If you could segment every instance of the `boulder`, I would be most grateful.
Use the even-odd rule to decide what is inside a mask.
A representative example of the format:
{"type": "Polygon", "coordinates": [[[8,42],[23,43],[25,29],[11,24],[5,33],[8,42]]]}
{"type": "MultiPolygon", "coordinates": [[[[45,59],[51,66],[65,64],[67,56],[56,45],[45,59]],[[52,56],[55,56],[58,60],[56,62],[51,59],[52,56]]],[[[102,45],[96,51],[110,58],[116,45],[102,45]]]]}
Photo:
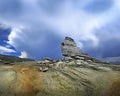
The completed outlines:
{"type": "Polygon", "coordinates": [[[43,61],[47,63],[48,62],[53,62],[53,60],[49,58],[44,58],[43,61]]]}
{"type": "Polygon", "coordinates": [[[85,58],[81,56],[76,56],[75,59],[85,60],[85,58]]]}
{"type": "Polygon", "coordinates": [[[48,69],[47,67],[43,69],[42,72],[44,72],[48,71],[49,67],[48,69]]]}

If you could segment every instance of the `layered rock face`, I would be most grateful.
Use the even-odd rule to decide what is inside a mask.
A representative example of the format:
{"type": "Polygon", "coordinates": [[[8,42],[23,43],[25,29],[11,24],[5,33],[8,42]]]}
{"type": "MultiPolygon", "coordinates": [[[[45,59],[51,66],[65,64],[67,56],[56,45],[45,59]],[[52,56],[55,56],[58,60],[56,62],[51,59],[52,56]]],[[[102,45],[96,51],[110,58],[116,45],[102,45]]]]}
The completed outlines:
{"type": "Polygon", "coordinates": [[[66,38],[64,40],[61,44],[62,55],[64,56],[64,60],[66,61],[70,61],[75,60],[77,62],[79,63],[77,64],[82,64],[86,62],[87,64],[87,62],[91,62],[102,63],[101,61],[97,60],[86,54],[81,51],[79,47],[78,48],[75,42],[72,38],[68,37],[64,37],[66,38]]]}
{"type": "Polygon", "coordinates": [[[78,48],[75,42],[72,38],[68,37],[65,37],[64,41],[61,43],[62,55],[65,56],[65,60],[69,60],[70,59],[78,57],[76,56],[81,56],[83,54],[81,50],[78,48]]]}

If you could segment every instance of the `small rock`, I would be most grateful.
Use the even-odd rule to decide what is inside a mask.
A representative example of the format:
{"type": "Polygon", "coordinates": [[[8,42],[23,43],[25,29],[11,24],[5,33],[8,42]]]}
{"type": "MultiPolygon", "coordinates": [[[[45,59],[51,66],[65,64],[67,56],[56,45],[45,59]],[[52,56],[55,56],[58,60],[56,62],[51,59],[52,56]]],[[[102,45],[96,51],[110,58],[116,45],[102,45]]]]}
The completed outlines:
{"type": "Polygon", "coordinates": [[[43,62],[41,61],[37,61],[37,64],[41,64],[43,62]]]}
{"type": "Polygon", "coordinates": [[[74,59],[71,57],[65,56],[64,60],[65,58],[65,61],[70,61],[74,59]]]}
{"type": "Polygon", "coordinates": [[[85,58],[84,57],[76,56],[75,59],[77,59],[84,60],[85,58]]]}
{"type": "Polygon", "coordinates": [[[82,60],[76,60],[76,64],[79,65],[83,64],[84,61],[82,60]]]}
{"type": "Polygon", "coordinates": [[[56,62],[62,62],[62,59],[58,58],[60,59],[56,60],[56,62]]]}
{"type": "Polygon", "coordinates": [[[49,58],[45,58],[42,60],[46,63],[51,62],[53,62],[53,60],[49,58]]]}
{"type": "Polygon", "coordinates": [[[52,68],[54,65],[53,64],[49,64],[48,67],[52,68]]]}
{"type": "Polygon", "coordinates": [[[89,62],[94,62],[91,60],[86,60],[89,62]]]}
{"type": "Polygon", "coordinates": [[[41,68],[40,66],[39,71],[42,71],[42,67],[41,68]]]}
{"type": "Polygon", "coordinates": [[[45,68],[41,71],[44,72],[48,71],[49,68],[45,68]]]}

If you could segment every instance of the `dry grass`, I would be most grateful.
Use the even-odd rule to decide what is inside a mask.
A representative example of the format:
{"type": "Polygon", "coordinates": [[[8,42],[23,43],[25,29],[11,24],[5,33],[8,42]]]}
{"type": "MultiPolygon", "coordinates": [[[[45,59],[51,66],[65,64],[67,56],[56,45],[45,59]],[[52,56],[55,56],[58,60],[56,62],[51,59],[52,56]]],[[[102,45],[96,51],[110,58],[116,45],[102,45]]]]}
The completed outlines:
{"type": "Polygon", "coordinates": [[[110,87],[106,96],[120,96],[120,75],[116,75],[113,79],[112,83],[110,87]]]}
{"type": "MultiPolygon", "coordinates": [[[[45,72],[41,72],[37,70],[39,68],[31,64],[21,64],[23,65],[17,64],[19,65],[13,65],[11,70],[12,70],[16,71],[17,75],[17,79],[15,83],[10,87],[13,92],[11,94],[13,95],[0,95],[1,96],[120,96],[120,75],[118,75],[118,72],[114,71],[103,71],[95,70],[91,68],[75,66],[67,66],[61,67],[61,66],[56,69],[57,68],[50,69],[49,71],[45,72]]],[[[5,66],[3,69],[6,68],[5,66]]]]}

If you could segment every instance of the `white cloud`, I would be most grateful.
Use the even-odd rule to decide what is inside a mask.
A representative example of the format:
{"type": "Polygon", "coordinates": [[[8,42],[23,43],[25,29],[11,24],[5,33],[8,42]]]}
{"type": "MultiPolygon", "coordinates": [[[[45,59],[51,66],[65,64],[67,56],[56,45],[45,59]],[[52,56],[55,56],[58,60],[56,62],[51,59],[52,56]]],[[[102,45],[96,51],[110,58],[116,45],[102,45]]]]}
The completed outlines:
{"type": "Polygon", "coordinates": [[[3,53],[9,53],[14,52],[15,54],[16,51],[12,49],[7,48],[3,46],[0,46],[0,51],[1,55],[3,53]]]}
{"type": "Polygon", "coordinates": [[[28,54],[24,51],[22,51],[20,56],[18,57],[23,58],[28,58],[28,54]]]}
{"type": "Polygon", "coordinates": [[[15,28],[13,27],[11,32],[9,36],[8,37],[9,42],[8,40],[7,43],[14,46],[15,48],[17,43],[16,40],[17,39],[23,40],[22,37],[22,32],[20,26],[18,29],[17,27],[15,28]]]}

